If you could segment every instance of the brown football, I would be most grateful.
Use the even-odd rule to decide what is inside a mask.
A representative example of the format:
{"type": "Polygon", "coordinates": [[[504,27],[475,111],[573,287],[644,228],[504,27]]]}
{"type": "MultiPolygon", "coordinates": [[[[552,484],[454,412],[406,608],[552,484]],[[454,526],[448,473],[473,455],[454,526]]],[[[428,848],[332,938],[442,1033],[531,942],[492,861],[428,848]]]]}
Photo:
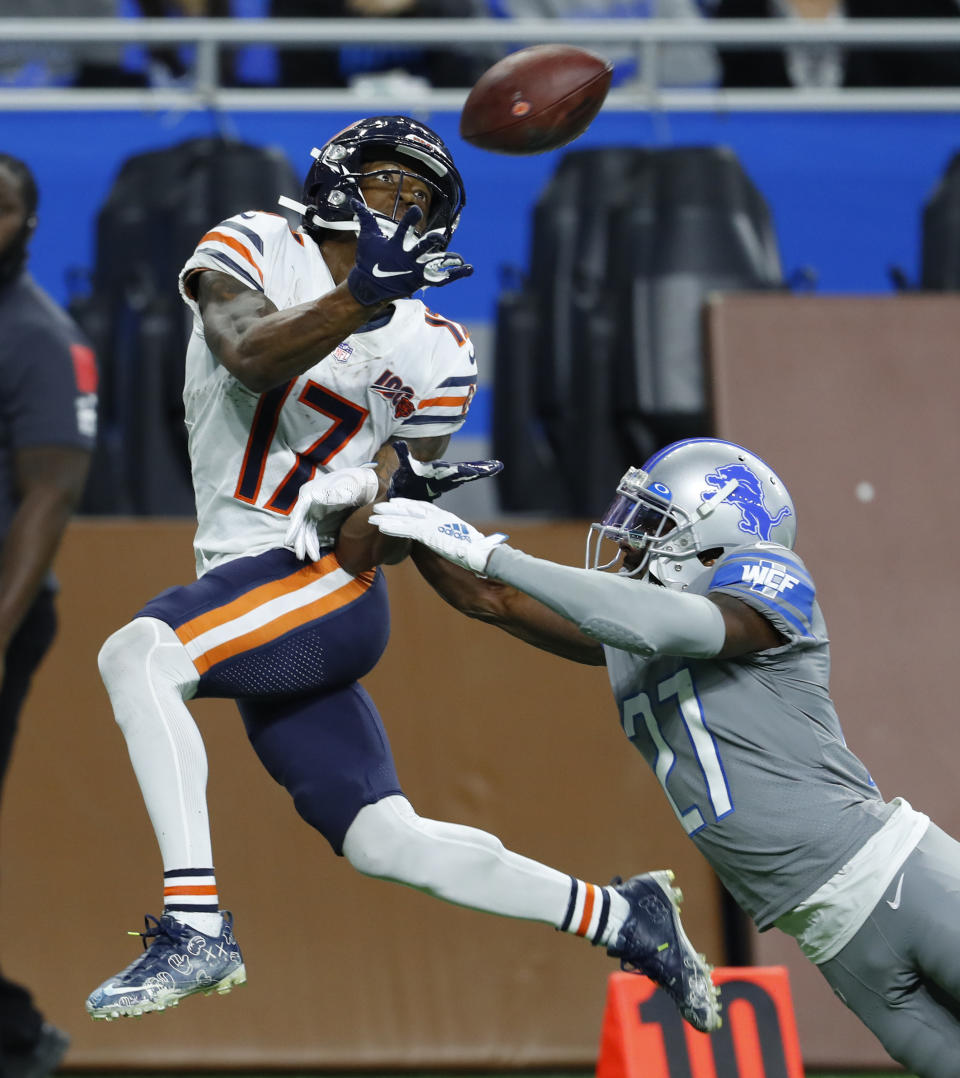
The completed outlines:
{"type": "Polygon", "coordinates": [[[613,66],[609,61],[578,47],[562,44],[543,44],[525,48],[510,54],[487,70],[471,89],[461,113],[460,134],[465,141],[484,149],[507,154],[528,155],[546,152],[569,143],[585,131],[603,104],[611,82],[613,66]]]}

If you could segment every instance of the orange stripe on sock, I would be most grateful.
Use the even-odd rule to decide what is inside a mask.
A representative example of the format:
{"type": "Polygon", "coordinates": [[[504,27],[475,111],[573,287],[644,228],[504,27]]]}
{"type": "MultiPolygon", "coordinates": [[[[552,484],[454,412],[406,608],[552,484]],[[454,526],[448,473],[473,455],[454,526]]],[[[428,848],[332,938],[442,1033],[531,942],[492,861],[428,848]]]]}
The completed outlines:
{"type": "Polygon", "coordinates": [[[218,663],[241,653],[263,645],[300,626],[304,625],[348,604],[365,592],[372,582],[374,573],[363,573],[335,591],[313,602],[281,616],[258,628],[211,649],[193,659],[194,665],[201,675],[218,663]]]}
{"type": "Polygon", "coordinates": [[[582,917],[576,932],[577,935],[584,936],[589,928],[595,903],[596,887],[591,884],[586,884],[586,892],[582,917]]]}
{"type": "Polygon", "coordinates": [[[180,886],[164,887],[164,896],[177,895],[187,895],[191,894],[202,895],[213,895],[217,894],[217,889],[216,885],[203,885],[197,886],[184,885],[180,886]]]}
{"type": "Polygon", "coordinates": [[[291,593],[340,568],[335,555],[331,553],[323,557],[320,561],[309,564],[285,577],[261,585],[230,602],[184,623],[176,629],[177,637],[185,644],[211,629],[241,616],[275,598],[291,593]]]}

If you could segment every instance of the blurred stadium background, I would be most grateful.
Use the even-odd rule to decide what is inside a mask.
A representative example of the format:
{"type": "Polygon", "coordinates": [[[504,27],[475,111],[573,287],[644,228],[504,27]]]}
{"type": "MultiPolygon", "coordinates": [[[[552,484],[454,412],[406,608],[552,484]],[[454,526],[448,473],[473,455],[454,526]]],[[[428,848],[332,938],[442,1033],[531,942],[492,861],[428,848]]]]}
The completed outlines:
{"type": "MultiPolygon", "coordinates": [[[[960,148],[960,88],[726,90],[713,84],[671,85],[663,49],[751,43],[960,50],[960,21],[811,25],[649,21],[353,20],[319,23],[264,20],[264,5],[244,4],[228,19],[0,20],[5,46],[111,40],[134,71],[158,42],[181,50],[184,74],[141,88],[78,88],[24,76],[0,86],[0,148],[25,159],[37,176],[42,201],[30,269],[41,284],[99,334],[107,412],[97,483],[57,562],[62,586],[62,632],[29,700],[4,805],[2,917],[4,968],[29,982],[49,1016],[74,1037],[65,1069],[84,1073],[323,1072],[591,1071],[596,1055],[609,962],[534,926],[491,921],[353,876],[322,847],[254,764],[229,705],[197,707],[211,759],[211,801],[221,892],[234,907],[252,981],[245,991],[135,1023],[89,1024],[81,1004],[91,986],[127,961],[140,912],[153,909],[159,870],[151,834],[96,672],[96,649],[149,595],[192,574],[191,534],[176,416],[178,352],[163,335],[184,333],[172,278],[154,294],[150,273],[179,252],[159,250],[171,219],[200,234],[241,176],[206,165],[145,223],[143,206],[112,217],[109,247],[100,214],[125,162],[136,156],[210,139],[209,163],[235,142],[275,152],[277,181],[288,168],[295,198],[313,146],[361,115],[398,111],[423,118],[450,144],[468,189],[468,205],[454,246],[477,266],[472,280],[427,300],[472,331],[482,384],[450,456],[503,455],[516,478],[450,497],[449,508],[504,526],[527,551],[579,563],[586,521],[607,498],[629,455],[676,433],[716,432],[753,446],[790,480],[802,519],[800,549],[820,580],[834,641],[835,693],[848,737],[888,796],[900,794],[958,834],[948,639],[958,592],[956,574],[904,545],[901,530],[920,505],[925,537],[956,535],[960,310],[960,191],[949,168],[960,148]],[[437,88],[389,69],[341,89],[278,86],[273,48],[312,37],[361,49],[469,42],[500,49],[560,40],[618,53],[624,69],[602,113],[574,147],[527,159],[490,155],[460,141],[456,117],[467,88],[437,88]],[[136,331],[103,322],[102,289],[122,290],[136,331]],[[222,86],[216,55],[222,48],[246,74],[222,86]],[[111,265],[139,268],[123,282],[103,274],[111,265]],[[651,233],[653,211],[676,227],[651,233]]],[[[890,1070],[881,1049],[839,1006],[789,941],[756,936],[730,909],[638,760],[624,750],[603,675],[523,652],[488,628],[459,621],[402,565],[390,572],[395,635],[368,686],[383,707],[404,781],[422,812],[489,827],[515,847],[590,878],[671,863],[685,889],[687,925],[720,964],[787,965],[807,1072],[890,1070]]]]}

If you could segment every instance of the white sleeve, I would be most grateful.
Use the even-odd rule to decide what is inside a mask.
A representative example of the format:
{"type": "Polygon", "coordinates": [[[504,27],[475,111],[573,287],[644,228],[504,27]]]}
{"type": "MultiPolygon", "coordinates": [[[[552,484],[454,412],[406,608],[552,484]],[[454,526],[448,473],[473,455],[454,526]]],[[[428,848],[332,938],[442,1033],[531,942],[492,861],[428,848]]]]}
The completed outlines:
{"type": "Polygon", "coordinates": [[[395,436],[411,439],[435,437],[455,433],[463,426],[477,386],[478,372],[473,344],[466,329],[461,325],[424,308],[423,315],[426,328],[425,340],[432,344],[432,383],[422,393],[410,415],[404,418],[395,436]]]}
{"type": "Polygon", "coordinates": [[[521,590],[577,625],[584,634],[612,647],[649,657],[656,654],[709,658],[719,653],[725,641],[725,627],[722,614],[716,605],[703,596],[677,591],[627,577],[591,569],[578,569],[535,558],[502,544],[493,550],[487,564],[487,575],[521,590]]]}
{"type": "Polygon", "coordinates": [[[197,270],[212,269],[229,274],[246,286],[261,293],[265,291],[264,281],[268,266],[275,252],[275,238],[287,227],[285,219],[261,212],[251,212],[236,215],[212,227],[200,240],[195,250],[182,269],[179,278],[180,295],[198,318],[199,309],[189,284],[189,279],[197,270]]]}

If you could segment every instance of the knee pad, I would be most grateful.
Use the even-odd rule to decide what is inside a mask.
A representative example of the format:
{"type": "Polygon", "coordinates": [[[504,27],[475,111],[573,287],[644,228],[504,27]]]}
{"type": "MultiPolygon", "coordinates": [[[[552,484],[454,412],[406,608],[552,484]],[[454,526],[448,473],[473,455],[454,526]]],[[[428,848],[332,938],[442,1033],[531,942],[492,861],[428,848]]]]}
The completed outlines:
{"type": "Polygon", "coordinates": [[[343,854],[352,866],[365,875],[381,878],[395,878],[403,873],[399,871],[400,864],[408,862],[407,854],[411,844],[419,844],[423,838],[419,825],[422,821],[406,798],[394,795],[380,800],[361,809],[348,829],[343,844],[343,854]]]}
{"type": "Polygon", "coordinates": [[[152,618],[136,618],[111,635],[103,645],[98,655],[98,665],[102,680],[112,700],[130,693],[133,697],[149,688],[160,696],[173,692],[182,700],[190,699],[196,691],[199,676],[185,649],[172,629],[163,622],[152,618]]]}

